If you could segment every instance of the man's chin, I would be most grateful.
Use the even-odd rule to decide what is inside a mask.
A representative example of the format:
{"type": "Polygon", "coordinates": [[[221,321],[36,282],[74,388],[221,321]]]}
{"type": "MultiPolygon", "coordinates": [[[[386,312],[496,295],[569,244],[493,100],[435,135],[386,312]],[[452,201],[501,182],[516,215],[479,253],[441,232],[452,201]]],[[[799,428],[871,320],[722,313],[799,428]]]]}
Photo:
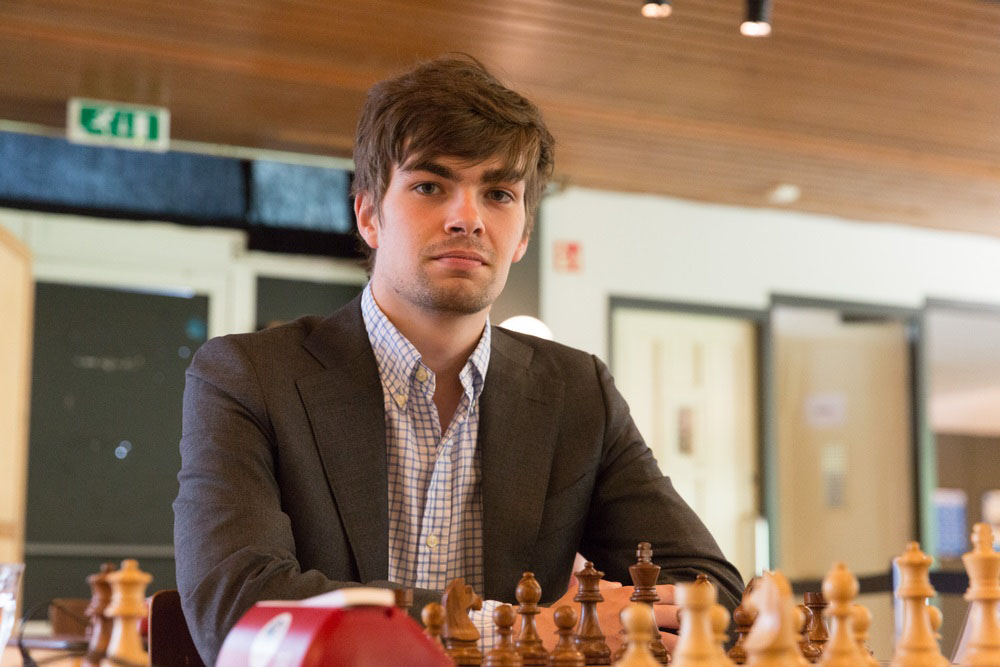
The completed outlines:
{"type": "Polygon", "coordinates": [[[443,288],[431,290],[424,294],[421,305],[429,310],[443,314],[462,315],[473,315],[489,309],[495,298],[481,289],[443,288]]]}
{"type": "Polygon", "coordinates": [[[460,298],[448,297],[446,298],[436,298],[425,304],[424,305],[435,312],[443,314],[458,315],[473,315],[487,310],[492,305],[492,300],[480,298],[460,298]]]}

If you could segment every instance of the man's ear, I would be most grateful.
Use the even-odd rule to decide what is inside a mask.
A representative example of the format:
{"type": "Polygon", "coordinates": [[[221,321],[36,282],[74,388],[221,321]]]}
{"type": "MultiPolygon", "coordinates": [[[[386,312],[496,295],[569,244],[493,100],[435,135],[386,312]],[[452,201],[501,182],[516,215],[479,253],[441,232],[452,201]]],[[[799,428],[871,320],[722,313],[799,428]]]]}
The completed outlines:
{"type": "Polygon", "coordinates": [[[512,262],[515,263],[521,260],[525,254],[527,250],[529,243],[529,237],[525,236],[520,242],[515,251],[513,257],[512,262]]]}
{"type": "Polygon", "coordinates": [[[358,227],[359,233],[369,247],[377,250],[378,246],[379,222],[377,209],[373,198],[370,193],[363,191],[357,193],[354,203],[354,209],[358,227]]]}

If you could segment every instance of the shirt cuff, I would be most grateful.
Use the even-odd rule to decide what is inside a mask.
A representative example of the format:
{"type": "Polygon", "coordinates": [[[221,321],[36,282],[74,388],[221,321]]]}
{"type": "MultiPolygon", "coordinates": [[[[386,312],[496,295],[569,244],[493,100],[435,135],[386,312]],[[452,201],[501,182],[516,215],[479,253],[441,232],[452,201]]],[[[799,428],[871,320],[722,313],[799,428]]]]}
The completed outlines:
{"type": "Polygon", "coordinates": [[[493,619],[493,614],[497,607],[504,603],[492,600],[484,600],[482,604],[482,609],[478,610],[470,610],[469,614],[471,622],[478,628],[480,635],[480,649],[485,653],[493,648],[499,640],[499,634],[496,629],[493,619]]]}

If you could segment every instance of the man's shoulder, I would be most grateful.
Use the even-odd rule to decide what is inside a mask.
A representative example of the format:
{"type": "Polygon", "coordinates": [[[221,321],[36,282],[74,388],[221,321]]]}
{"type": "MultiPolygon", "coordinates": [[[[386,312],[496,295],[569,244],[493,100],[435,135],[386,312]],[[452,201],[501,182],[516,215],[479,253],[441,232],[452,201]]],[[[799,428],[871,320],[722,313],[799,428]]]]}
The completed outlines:
{"type": "Polygon", "coordinates": [[[285,323],[255,332],[224,335],[211,339],[201,346],[195,358],[195,363],[216,363],[226,361],[233,363],[249,363],[274,367],[320,364],[328,366],[327,354],[336,354],[341,347],[352,347],[358,338],[364,340],[364,331],[356,301],[326,316],[306,315],[285,323]]]}
{"type": "Polygon", "coordinates": [[[244,354],[254,356],[258,353],[272,353],[299,348],[323,320],[321,316],[307,315],[285,323],[255,332],[220,335],[205,342],[199,350],[200,355],[225,353],[229,354],[238,351],[244,354]]]}
{"type": "Polygon", "coordinates": [[[498,353],[527,368],[544,372],[556,372],[560,375],[567,372],[582,372],[593,373],[598,362],[592,354],[563,344],[528,334],[512,331],[496,326],[492,331],[493,345],[493,352],[498,353]]]}

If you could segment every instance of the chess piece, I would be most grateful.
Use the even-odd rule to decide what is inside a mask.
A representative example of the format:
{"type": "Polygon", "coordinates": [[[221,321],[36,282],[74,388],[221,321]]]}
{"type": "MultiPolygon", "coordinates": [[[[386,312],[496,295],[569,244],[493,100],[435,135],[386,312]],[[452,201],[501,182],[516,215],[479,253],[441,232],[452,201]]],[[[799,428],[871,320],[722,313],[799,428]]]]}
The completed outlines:
{"type": "Polygon", "coordinates": [[[445,620],[445,611],[443,605],[433,602],[426,605],[421,612],[421,618],[425,628],[425,633],[431,640],[436,645],[444,649],[444,645],[441,637],[445,620]]]}
{"type": "Polygon", "coordinates": [[[714,635],[717,652],[717,656],[720,667],[733,667],[735,664],[727,655],[724,647],[729,638],[728,629],[730,622],[730,615],[727,609],[723,605],[716,603],[711,607],[710,614],[711,625],[714,635]]]}
{"type": "Polygon", "coordinates": [[[554,611],[554,620],[557,627],[558,640],[549,658],[548,666],[553,667],[584,667],[586,663],[584,654],[577,648],[573,633],[573,629],[576,624],[577,620],[575,611],[569,605],[562,605],[554,611]]]}
{"type": "Polygon", "coordinates": [[[809,612],[808,608],[803,605],[794,605],[794,626],[798,631],[797,641],[799,650],[796,656],[796,664],[800,667],[807,667],[811,664],[810,660],[806,658],[803,652],[803,648],[807,643],[806,634],[806,630],[808,626],[809,612]]]}
{"type": "Polygon", "coordinates": [[[941,653],[932,628],[927,603],[928,598],[934,596],[935,592],[929,581],[928,573],[932,559],[921,551],[917,542],[910,542],[903,555],[893,559],[900,572],[900,583],[895,595],[903,600],[903,630],[897,643],[891,667],[940,667],[947,664],[941,653]]]}
{"type": "Polygon", "coordinates": [[[408,615],[409,610],[413,603],[413,590],[405,587],[400,589],[394,589],[394,605],[408,615]]]}
{"type": "Polygon", "coordinates": [[[806,633],[809,648],[802,651],[807,658],[813,661],[819,660],[823,653],[825,645],[828,640],[829,636],[825,621],[824,613],[827,603],[821,592],[808,592],[803,595],[805,605],[809,610],[809,623],[806,633]],[[814,659],[809,656],[816,655],[814,659]]]}
{"type": "MultiPolygon", "coordinates": [[[[651,607],[659,601],[659,597],[656,586],[661,568],[652,562],[652,549],[649,542],[640,542],[637,547],[637,562],[628,568],[634,589],[629,601],[646,603],[651,607]]],[[[650,643],[650,650],[655,659],[661,664],[668,664],[671,656],[663,644],[659,630],[654,621],[653,630],[653,637],[650,643]]]]}
{"type": "Polygon", "coordinates": [[[549,656],[538,633],[534,618],[539,612],[538,603],[541,596],[541,588],[532,572],[524,572],[516,588],[515,595],[519,604],[518,611],[522,620],[520,633],[515,643],[515,647],[521,655],[525,667],[542,667],[547,665],[549,656]]]}
{"type": "Polygon", "coordinates": [[[493,614],[493,620],[500,638],[494,648],[487,653],[483,663],[483,667],[523,667],[523,661],[520,655],[516,650],[511,636],[516,618],[516,614],[512,606],[508,604],[498,605],[493,614]]]}
{"type": "Polygon", "coordinates": [[[969,620],[970,636],[962,663],[963,667],[980,667],[1000,665],[1000,554],[993,550],[993,533],[988,523],[978,523],[974,526],[971,538],[973,545],[972,551],[963,555],[962,560],[969,577],[969,587],[964,597],[970,604],[969,620]]]}
{"type": "Polygon", "coordinates": [[[634,602],[621,611],[621,621],[625,631],[628,644],[625,652],[621,659],[614,663],[615,667],[659,667],[660,663],[654,657],[649,648],[655,626],[653,615],[650,607],[643,603],[634,602]]]}
{"type": "Polygon", "coordinates": [[[716,667],[719,663],[719,655],[720,649],[715,640],[715,634],[711,620],[711,610],[716,601],[717,595],[714,587],[703,574],[695,582],[688,584],[678,584],[675,590],[676,601],[682,612],[678,641],[672,657],[673,667],[716,667]]]}
{"type": "Polygon", "coordinates": [[[852,609],[854,634],[862,658],[862,662],[865,667],[879,667],[879,662],[873,655],[871,649],[867,646],[868,634],[872,621],[872,614],[867,608],[859,604],[855,604],[852,609]]]}
{"type": "Polygon", "coordinates": [[[469,609],[478,610],[482,608],[482,600],[462,578],[457,578],[448,584],[442,597],[442,604],[445,610],[445,619],[443,629],[444,646],[447,653],[458,666],[467,667],[477,667],[482,664],[483,656],[476,644],[481,636],[469,617],[469,609]]]}
{"type": "Polygon", "coordinates": [[[113,619],[113,626],[106,656],[100,660],[101,667],[115,667],[122,664],[133,665],[150,665],[149,655],[145,652],[139,630],[139,621],[146,616],[145,591],[152,578],[149,574],[139,570],[137,561],[133,559],[122,560],[120,569],[106,575],[111,588],[111,600],[104,612],[106,616],[113,619]]]}
{"type": "Polygon", "coordinates": [[[808,663],[814,663],[818,661],[822,655],[822,650],[816,645],[812,644],[809,640],[809,630],[811,623],[812,612],[804,603],[795,607],[800,611],[801,615],[800,637],[798,644],[801,654],[808,663]]]}
{"type": "MultiPolygon", "coordinates": [[[[661,568],[652,562],[652,548],[648,542],[640,542],[637,547],[637,563],[629,567],[630,575],[634,589],[629,601],[636,602],[643,602],[651,606],[660,601],[656,586],[661,568]]],[[[660,664],[669,664],[671,657],[663,644],[659,630],[654,624],[654,636],[650,644],[650,651],[660,664]]],[[[627,643],[624,639],[624,628],[621,633],[623,640],[620,646],[612,656],[612,661],[616,662],[622,658],[627,648],[627,643]]]]}
{"type": "Polygon", "coordinates": [[[85,613],[89,620],[88,631],[89,642],[87,652],[82,662],[83,667],[98,667],[101,659],[106,655],[111,636],[113,621],[103,614],[111,600],[111,586],[107,579],[108,575],[116,569],[113,563],[107,562],[102,564],[99,572],[88,576],[86,580],[91,589],[92,596],[85,613]]]}
{"type": "Polygon", "coordinates": [[[797,663],[796,630],[795,626],[796,616],[789,581],[779,572],[765,572],[756,585],[746,603],[757,611],[753,627],[745,639],[744,644],[747,655],[746,664],[750,667],[788,667],[797,663]]]}
{"type": "Polygon", "coordinates": [[[927,612],[933,634],[935,639],[939,645],[942,638],[940,633],[940,629],[943,623],[943,616],[941,610],[937,607],[928,604],[927,612]]]}
{"type": "Polygon", "coordinates": [[[733,612],[733,620],[736,627],[737,637],[727,656],[736,664],[743,665],[746,660],[746,653],[743,645],[746,637],[752,627],[757,613],[746,603],[752,590],[759,578],[754,576],[748,583],[743,593],[740,603],[733,612]]]}
{"type": "Polygon", "coordinates": [[[822,667],[858,667],[861,658],[853,630],[853,602],[858,593],[859,587],[857,579],[846,567],[844,563],[837,562],[823,580],[823,594],[829,605],[825,613],[831,620],[830,638],[825,647],[823,655],[818,664],[822,667]]]}
{"type": "Polygon", "coordinates": [[[605,637],[600,626],[595,605],[605,600],[599,591],[599,583],[605,574],[595,569],[590,561],[584,563],[584,568],[575,574],[579,584],[578,594],[572,599],[581,604],[580,619],[575,639],[577,647],[585,657],[587,665],[611,665],[611,652],[605,641],[605,637]]]}

